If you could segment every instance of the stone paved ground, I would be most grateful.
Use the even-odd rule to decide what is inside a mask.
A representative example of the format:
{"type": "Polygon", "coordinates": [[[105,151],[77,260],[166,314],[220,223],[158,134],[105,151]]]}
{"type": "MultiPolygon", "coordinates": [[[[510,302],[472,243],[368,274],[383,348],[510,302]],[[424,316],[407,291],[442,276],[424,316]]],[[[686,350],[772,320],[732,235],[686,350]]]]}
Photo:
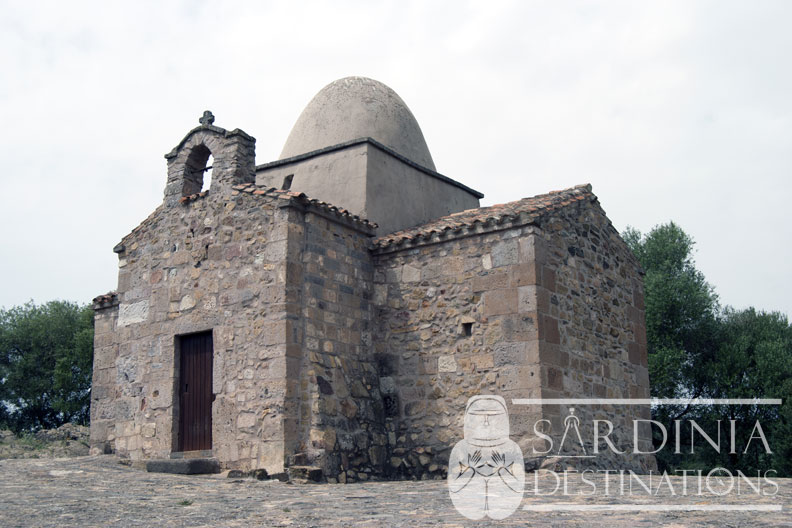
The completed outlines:
{"type": "MultiPolygon", "coordinates": [[[[0,527],[29,526],[221,526],[225,527],[252,526],[306,527],[315,526],[481,526],[486,524],[467,520],[454,511],[444,481],[400,482],[372,482],[344,485],[294,484],[248,479],[230,479],[223,476],[185,476],[147,473],[121,464],[112,456],[55,459],[0,460],[0,527]]],[[[722,502],[695,498],[633,498],[631,502],[689,504],[757,504],[783,506],[781,512],[595,512],[541,512],[517,511],[507,520],[492,524],[500,526],[606,526],[610,527],[689,526],[792,526],[792,479],[779,479],[779,493],[772,497],[732,496],[722,502]]],[[[568,498],[537,498],[527,493],[523,505],[542,505],[574,502],[568,498]]],[[[603,500],[579,497],[573,501],[577,504],[629,502],[623,499],[603,500]]],[[[672,483],[680,490],[680,479],[672,483]]]]}

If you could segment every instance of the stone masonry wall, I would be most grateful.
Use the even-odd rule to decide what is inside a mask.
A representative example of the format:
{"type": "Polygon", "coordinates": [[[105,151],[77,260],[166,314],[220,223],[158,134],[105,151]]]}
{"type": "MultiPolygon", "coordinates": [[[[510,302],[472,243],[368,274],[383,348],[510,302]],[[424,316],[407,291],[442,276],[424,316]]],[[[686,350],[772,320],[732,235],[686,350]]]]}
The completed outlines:
{"type": "MultiPolygon", "coordinates": [[[[118,375],[116,367],[119,346],[115,333],[118,314],[118,299],[116,295],[107,295],[99,298],[95,301],[94,330],[94,358],[92,378],[90,418],[90,445],[94,454],[102,454],[112,452],[114,448],[115,432],[115,418],[118,413],[115,401],[117,393],[116,382],[118,375]]],[[[120,414],[129,414],[128,410],[120,414]]]]}
{"type": "Polygon", "coordinates": [[[264,468],[271,472],[283,471],[283,409],[286,391],[286,311],[285,307],[287,210],[275,207],[267,197],[241,193],[229,200],[211,192],[185,203],[160,208],[123,241],[119,253],[118,316],[99,310],[92,409],[92,445],[99,450],[108,442],[116,452],[136,458],[166,457],[176,449],[177,412],[176,381],[178,373],[174,336],[212,329],[214,346],[213,391],[213,445],[216,457],[227,467],[264,468]]]}
{"type": "Polygon", "coordinates": [[[370,304],[373,268],[368,248],[369,234],[308,211],[303,217],[304,238],[301,242],[301,276],[302,300],[301,325],[303,357],[299,377],[299,413],[298,442],[289,450],[296,454],[288,461],[296,465],[318,465],[329,480],[342,482],[368,479],[372,475],[381,476],[386,453],[382,401],[379,393],[377,371],[371,355],[372,314],[370,304]]]}
{"type": "MultiPolygon", "coordinates": [[[[595,200],[592,204],[583,202],[563,209],[544,219],[536,237],[536,288],[540,321],[540,354],[543,398],[649,398],[645,320],[642,279],[639,264],[595,200]]],[[[653,456],[633,455],[633,420],[650,419],[649,405],[582,405],[574,408],[578,417],[587,454],[593,454],[593,420],[609,420],[615,427],[610,437],[619,450],[625,451],[624,455],[614,453],[600,440],[598,458],[579,461],[578,466],[591,466],[609,469],[647,470],[656,466],[653,456]]],[[[544,405],[543,417],[551,421],[556,453],[570,405],[544,405]]],[[[648,429],[639,427],[639,448],[644,451],[651,449],[651,439],[648,429]]],[[[573,451],[582,453],[578,443],[564,446],[564,452],[573,451]]],[[[607,433],[607,426],[599,424],[599,435],[607,433]]]]}
{"type": "MultiPolygon", "coordinates": [[[[550,194],[535,203],[556,205],[506,222],[486,220],[403,245],[370,245],[376,227],[344,211],[297,193],[257,187],[253,183],[253,139],[240,131],[230,132],[205,124],[192,131],[168,157],[169,173],[164,203],[114,249],[120,255],[118,292],[97,298],[91,440],[93,453],[112,451],[137,459],[167,457],[178,449],[178,336],[211,330],[213,339],[212,453],[225,467],[279,473],[291,466],[320,466],[329,482],[345,482],[380,477],[445,478],[449,451],[461,437],[467,399],[478,394],[499,394],[508,401],[511,435],[534,465],[577,465],[557,455],[593,451],[593,420],[610,420],[616,428],[609,436],[620,449],[632,449],[632,421],[650,416],[648,406],[579,405],[573,409],[581,424],[583,445],[558,445],[572,407],[561,405],[525,405],[512,403],[512,398],[648,398],[648,382],[641,269],[588,188],[574,188],[560,206],[550,194]],[[178,196],[198,188],[210,152],[218,161],[211,191],[178,196]],[[552,438],[553,446],[536,435],[535,424],[552,438]]],[[[650,469],[654,457],[605,452],[582,465],[616,469],[650,469]]],[[[651,445],[648,430],[639,433],[640,448],[651,445]]]]}
{"type": "MultiPolygon", "coordinates": [[[[557,448],[568,409],[547,405],[512,405],[511,398],[586,397],[648,397],[641,283],[638,266],[596,202],[586,201],[527,225],[377,255],[374,292],[377,324],[373,347],[380,366],[380,389],[383,395],[391,441],[390,469],[407,477],[436,478],[444,474],[449,450],[461,437],[465,404],[470,396],[489,393],[503,395],[509,407],[512,438],[520,445],[526,458],[538,465],[553,463],[545,441],[534,435],[534,424],[541,419],[549,420],[557,448]]],[[[648,417],[647,406],[626,409],[576,409],[584,423],[583,432],[586,439],[585,421],[608,417],[621,429],[635,417],[648,417]]],[[[598,462],[605,467],[643,468],[652,462],[605,455],[598,462]]]]}
{"type": "Polygon", "coordinates": [[[538,397],[540,393],[540,370],[535,360],[538,335],[535,303],[529,298],[533,293],[524,289],[532,280],[530,226],[458,239],[379,256],[376,262],[374,301],[377,307],[377,332],[375,336],[375,351],[380,367],[380,388],[384,398],[392,452],[389,463],[396,475],[425,478],[441,478],[446,474],[449,451],[461,437],[465,406],[468,398],[477,394],[499,394],[504,396],[509,406],[513,439],[526,439],[529,425],[540,416],[530,416],[524,408],[511,405],[510,397],[538,397]]]}

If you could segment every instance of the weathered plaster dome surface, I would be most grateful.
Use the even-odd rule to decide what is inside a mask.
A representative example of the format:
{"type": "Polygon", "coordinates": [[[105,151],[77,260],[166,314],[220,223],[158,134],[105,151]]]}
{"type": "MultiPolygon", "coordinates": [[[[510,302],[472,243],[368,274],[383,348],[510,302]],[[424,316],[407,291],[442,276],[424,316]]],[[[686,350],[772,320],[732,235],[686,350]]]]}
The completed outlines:
{"type": "Polygon", "coordinates": [[[282,151],[280,160],[361,138],[370,137],[409,159],[427,168],[435,170],[435,166],[418,123],[402,99],[389,87],[377,81],[362,77],[348,77],[333,82],[322,89],[310,102],[299,117],[290,134],[282,151]]]}

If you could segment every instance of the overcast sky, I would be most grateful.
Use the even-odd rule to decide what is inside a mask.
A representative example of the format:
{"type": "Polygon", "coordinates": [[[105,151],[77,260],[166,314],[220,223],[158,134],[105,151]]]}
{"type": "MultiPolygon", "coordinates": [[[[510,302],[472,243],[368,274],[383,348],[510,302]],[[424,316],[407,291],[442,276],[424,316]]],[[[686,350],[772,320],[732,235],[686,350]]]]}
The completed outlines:
{"type": "Polygon", "coordinates": [[[792,2],[560,2],[370,2],[39,2],[21,2],[0,1],[0,184],[0,307],[62,298],[83,303],[116,287],[118,259],[111,249],[161,202],[166,178],[165,154],[193,127],[204,109],[213,110],[219,127],[242,129],[257,138],[257,164],[276,160],[294,122],[313,95],[332,80],[351,75],[370,76],[390,86],[406,101],[421,126],[438,171],[485,193],[484,206],[589,182],[618,230],[630,225],[644,231],[672,219],[696,240],[696,263],[716,289],[722,304],[792,313],[790,193],[792,182],[792,2]]]}

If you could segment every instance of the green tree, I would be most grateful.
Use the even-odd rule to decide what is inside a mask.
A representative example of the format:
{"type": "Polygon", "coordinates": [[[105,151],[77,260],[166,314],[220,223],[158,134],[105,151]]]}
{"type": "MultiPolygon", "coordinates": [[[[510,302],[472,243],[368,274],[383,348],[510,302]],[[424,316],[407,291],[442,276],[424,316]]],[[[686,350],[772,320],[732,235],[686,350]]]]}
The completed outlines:
{"type": "MultiPolygon", "coordinates": [[[[759,312],[752,308],[740,311],[729,308],[720,309],[714,290],[696,268],[692,256],[694,241],[678,226],[672,222],[655,227],[646,236],[629,227],[623,236],[644,268],[649,373],[652,396],[664,398],[780,398],[785,403],[781,406],[742,405],[701,407],[681,406],[663,406],[652,409],[652,418],[663,423],[669,432],[674,430],[674,420],[681,419],[686,423],[681,430],[683,453],[675,454],[667,447],[656,455],[661,469],[711,469],[718,466],[755,475],[755,470],[775,469],[780,477],[792,475],[792,334],[792,328],[783,314],[759,312]],[[694,420],[715,439],[720,429],[722,445],[720,453],[711,447],[700,435],[696,435],[694,450],[690,452],[690,420],[694,420]],[[761,441],[754,439],[745,453],[757,420],[763,429],[773,453],[767,454],[761,441]],[[735,422],[736,453],[730,453],[730,420],[735,422]]],[[[659,431],[655,430],[657,446],[661,438],[659,431]]]]}
{"type": "Polygon", "coordinates": [[[784,315],[776,312],[757,312],[754,308],[738,311],[728,308],[723,313],[720,322],[720,338],[716,360],[712,366],[708,386],[708,396],[715,398],[774,398],[783,400],[782,406],[739,405],[722,408],[706,417],[711,423],[718,419],[735,421],[738,453],[716,456],[709,450],[714,462],[725,467],[750,471],[772,468],[784,475],[792,475],[792,328],[784,315]],[[757,420],[762,426],[773,454],[766,453],[761,442],[752,440],[748,451],[744,452],[757,420]]]}
{"type": "Polygon", "coordinates": [[[700,271],[696,269],[692,256],[694,241],[678,226],[672,222],[655,227],[644,237],[639,231],[628,227],[623,238],[634,252],[645,272],[644,278],[649,369],[652,395],[665,398],[701,396],[706,385],[710,364],[714,359],[717,346],[719,305],[717,296],[700,271]]]}
{"type": "Polygon", "coordinates": [[[53,301],[42,305],[27,304],[0,311],[0,420],[16,431],[58,426],[69,421],[82,424],[88,424],[93,354],[93,315],[90,307],[62,301],[53,301]]]}

